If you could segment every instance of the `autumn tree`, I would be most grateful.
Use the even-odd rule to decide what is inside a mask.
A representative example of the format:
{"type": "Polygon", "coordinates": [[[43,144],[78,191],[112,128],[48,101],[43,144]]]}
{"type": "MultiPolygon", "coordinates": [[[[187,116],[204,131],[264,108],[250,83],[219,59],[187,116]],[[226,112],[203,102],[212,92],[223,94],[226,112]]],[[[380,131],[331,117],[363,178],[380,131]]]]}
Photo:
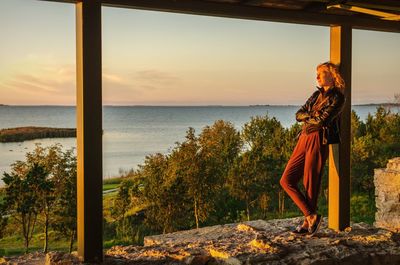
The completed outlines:
{"type": "Polygon", "coordinates": [[[141,183],[140,199],[146,208],[146,214],[145,221],[151,228],[164,233],[171,232],[189,227],[187,219],[189,204],[186,194],[186,189],[180,176],[174,174],[170,174],[170,165],[169,156],[157,154],[146,156],[144,164],[140,166],[136,176],[136,181],[141,183]]]}
{"type": "Polygon", "coordinates": [[[356,120],[351,124],[358,124],[358,127],[353,130],[354,137],[351,148],[351,163],[352,189],[357,192],[368,193],[369,197],[373,197],[374,191],[373,181],[374,169],[385,167],[388,160],[389,159],[400,155],[400,113],[394,113],[382,107],[378,107],[374,116],[369,114],[365,122],[357,120],[357,117],[351,117],[356,120]]]}
{"type": "Polygon", "coordinates": [[[6,192],[4,200],[10,214],[11,212],[13,217],[20,225],[22,234],[24,238],[25,252],[27,253],[29,249],[29,244],[33,235],[38,215],[42,210],[41,194],[44,188],[46,189],[46,179],[48,174],[43,167],[35,163],[27,169],[23,162],[14,163],[11,174],[4,173],[3,180],[6,186],[5,187],[6,192]]]}
{"type": "Polygon", "coordinates": [[[54,217],[51,227],[56,231],[69,239],[69,253],[71,253],[76,236],[77,228],[77,162],[76,157],[74,154],[74,149],[70,149],[61,153],[61,158],[55,169],[56,191],[55,202],[53,212],[54,217]]]}
{"type": "MultiPolygon", "coordinates": [[[[263,200],[264,202],[277,195],[277,191],[280,189],[279,184],[279,179],[282,172],[285,161],[284,151],[285,149],[283,140],[286,137],[284,128],[276,118],[271,118],[267,116],[261,117],[252,117],[250,121],[243,126],[241,136],[246,148],[246,149],[237,159],[229,174],[228,185],[232,195],[246,202],[246,211],[247,219],[250,220],[251,216],[250,209],[258,201],[263,200]]],[[[258,205],[263,205],[259,201],[258,205]]]]}
{"type": "Polygon", "coordinates": [[[205,221],[214,209],[218,193],[223,187],[229,170],[241,147],[241,142],[239,134],[231,123],[220,120],[215,122],[212,126],[206,126],[197,138],[195,134],[195,130],[191,128],[187,131],[186,140],[175,148],[171,155],[170,174],[182,179],[187,190],[187,195],[192,201],[194,215],[196,227],[199,228],[201,222],[205,221]]]}
{"type": "Polygon", "coordinates": [[[113,202],[113,206],[111,210],[111,214],[118,222],[121,229],[121,236],[123,239],[126,235],[126,217],[127,213],[132,206],[132,189],[134,185],[134,183],[132,179],[126,179],[121,182],[121,183],[118,189],[118,192],[113,202]]]}
{"type": "MultiPolygon", "coordinates": [[[[26,153],[26,160],[24,163],[29,167],[34,164],[37,164],[43,167],[48,173],[39,195],[39,200],[41,204],[41,211],[39,219],[43,225],[44,233],[44,245],[43,249],[45,253],[48,251],[49,230],[52,220],[50,219],[55,217],[53,213],[56,201],[56,197],[60,197],[65,196],[64,183],[68,177],[70,177],[69,171],[75,171],[77,170],[71,167],[70,163],[73,158],[73,151],[71,150],[64,153],[61,144],[55,144],[44,148],[41,144],[36,144],[34,151],[26,153]]],[[[71,165],[76,167],[76,163],[71,165]]],[[[68,200],[73,200],[73,198],[69,198],[68,200]]]]}
{"type": "Polygon", "coordinates": [[[198,139],[195,135],[195,130],[190,127],[186,134],[186,140],[182,143],[178,143],[172,152],[170,159],[170,163],[169,174],[183,180],[183,185],[188,188],[185,192],[192,201],[196,228],[199,228],[199,222],[205,220],[212,205],[211,198],[211,194],[214,188],[207,178],[205,170],[205,164],[201,154],[198,139]]]}
{"type": "MultiPolygon", "coordinates": [[[[63,226],[66,222],[70,223],[72,222],[76,223],[76,159],[73,149],[63,152],[61,144],[57,144],[47,147],[43,147],[38,143],[33,151],[26,153],[26,161],[18,161],[12,164],[12,174],[6,174],[4,182],[9,181],[10,185],[5,187],[8,192],[8,198],[15,196],[27,197],[31,196],[35,201],[34,206],[29,206],[35,208],[35,214],[31,214],[31,218],[34,222],[26,221],[32,225],[37,223],[36,221],[43,224],[44,240],[44,244],[43,248],[44,252],[48,252],[49,230],[52,225],[56,228],[63,226]],[[27,185],[19,190],[15,188],[19,185],[27,185]],[[35,191],[34,196],[29,193],[33,190],[35,191]],[[24,183],[28,180],[30,176],[28,184],[24,183]],[[32,176],[33,173],[37,174],[32,176]]],[[[29,240],[28,232],[34,232],[28,228],[22,228],[23,232],[29,240]]],[[[6,203],[11,207],[13,205],[6,203]]]]}
{"type": "Polygon", "coordinates": [[[5,203],[4,199],[5,193],[5,189],[1,188],[0,191],[0,239],[4,237],[7,224],[8,224],[8,216],[7,206],[5,203]]]}

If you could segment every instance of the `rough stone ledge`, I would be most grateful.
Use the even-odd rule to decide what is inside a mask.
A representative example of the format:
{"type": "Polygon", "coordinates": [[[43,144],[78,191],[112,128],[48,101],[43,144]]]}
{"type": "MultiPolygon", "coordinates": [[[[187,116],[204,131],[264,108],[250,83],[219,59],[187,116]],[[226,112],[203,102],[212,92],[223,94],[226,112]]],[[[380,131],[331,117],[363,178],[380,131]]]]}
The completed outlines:
{"type": "Polygon", "coordinates": [[[386,168],[380,169],[375,169],[374,182],[375,188],[375,192],[377,211],[375,215],[375,221],[374,225],[381,228],[388,229],[394,232],[400,232],[400,156],[389,160],[386,168]]]}
{"type": "MultiPolygon", "coordinates": [[[[327,228],[327,218],[325,218],[320,230],[315,237],[295,236],[289,232],[303,219],[299,218],[279,219],[267,221],[259,220],[234,224],[220,225],[156,236],[145,237],[146,246],[115,246],[105,252],[105,264],[109,265],[118,264],[165,264],[172,265],[187,264],[200,265],[204,264],[211,265],[222,264],[233,265],[264,264],[279,265],[284,264],[309,265],[333,265],[340,264],[357,265],[400,264],[400,234],[361,223],[353,224],[343,232],[336,232],[327,228]]],[[[74,255],[54,253],[47,256],[43,263],[30,263],[23,262],[23,258],[19,257],[19,262],[15,259],[6,259],[2,264],[64,264],[80,264],[74,255]]]]}

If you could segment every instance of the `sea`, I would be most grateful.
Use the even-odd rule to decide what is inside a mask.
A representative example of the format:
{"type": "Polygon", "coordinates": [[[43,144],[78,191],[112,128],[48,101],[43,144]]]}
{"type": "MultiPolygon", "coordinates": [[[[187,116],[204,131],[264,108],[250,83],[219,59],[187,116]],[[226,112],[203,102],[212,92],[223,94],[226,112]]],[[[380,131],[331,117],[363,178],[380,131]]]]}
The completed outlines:
{"type": "MultiPolygon", "coordinates": [[[[146,155],[161,153],[165,154],[171,151],[177,143],[184,141],[186,133],[189,127],[193,127],[198,134],[203,128],[211,125],[217,120],[231,121],[238,130],[254,116],[263,116],[276,117],[284,127],[289,127],[295,123],[295,113],[300,106],[266,105],[257,105],[255,106],[103,106],[103,178],[109,178],[118,176],[131,169],[135,169],[144,162],[146,155]]],[[[74,106],[14,106],[0,105],[0,129],[27,126],[39,126],[63,128],[75,128],[76,116],[76,110],[74,106]]],[[[76,138],[52,138],[50,139],[40,139],[14,143],[0,143],[0,186],[3,185],[1,178],[4,172],[10,172],[11,164],[19,160],[24,160],[26,153],[34,150],[36,144],[39,143],[43,146],[48,146],[59,142],[65,150],[76,147],[76,138]]],[[[369,113],[374,114],[378,106],[373,105],[356,105],[352,107],[361,119],[365,120],[369,113]]],[[[394,111],[399,111],[397,107],[394,111]]]]}

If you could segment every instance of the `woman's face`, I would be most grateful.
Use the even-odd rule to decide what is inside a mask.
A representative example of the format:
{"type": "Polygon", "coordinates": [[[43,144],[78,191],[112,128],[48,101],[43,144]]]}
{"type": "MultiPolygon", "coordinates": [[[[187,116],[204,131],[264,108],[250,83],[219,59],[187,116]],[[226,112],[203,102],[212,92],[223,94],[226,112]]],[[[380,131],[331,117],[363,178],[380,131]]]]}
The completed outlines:
{"type": "Polygon", "coordinates": [[[319,87],[332,87],[334,84],[333,78],[327,67],[323,66],[322,66],[317,69],[317,77],[316,75],[317,82],[319,87]]]}

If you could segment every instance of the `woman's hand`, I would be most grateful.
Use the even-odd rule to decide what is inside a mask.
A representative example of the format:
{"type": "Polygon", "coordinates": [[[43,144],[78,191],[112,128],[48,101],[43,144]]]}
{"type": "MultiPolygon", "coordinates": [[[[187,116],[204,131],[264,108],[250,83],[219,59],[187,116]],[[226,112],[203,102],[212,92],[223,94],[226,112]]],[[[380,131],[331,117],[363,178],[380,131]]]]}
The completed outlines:
{"type": "Polygon", "coordinates": [[[306,111],[303,112],[299,111],[296,114],[296,120],[299,122],[304,122],[312,116],[306,111]]]}

